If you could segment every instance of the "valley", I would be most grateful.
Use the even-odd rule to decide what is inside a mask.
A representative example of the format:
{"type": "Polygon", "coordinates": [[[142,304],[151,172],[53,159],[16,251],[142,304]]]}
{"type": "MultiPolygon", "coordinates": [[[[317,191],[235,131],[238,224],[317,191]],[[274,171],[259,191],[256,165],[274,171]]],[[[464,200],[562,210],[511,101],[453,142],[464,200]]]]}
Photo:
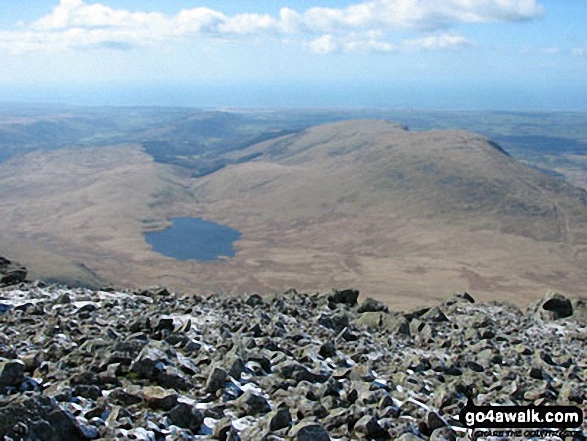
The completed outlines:
{"type": "MultiPolygon", "coordinates": [[[[292,287],[304,292],[351,286],[394,307],[425,306],[458,291],[470,291],[482,300],[501,299],[524,305],[551,289],[570,295],[582,294],[587,283],[587,212],[585,191],[572,185],[584,182],[581,134],[570,149],[542,151],[527,149],[520,159],[534,167],[528,167],[484,136],[458,130],[408,130],[401,124],[370,118],[382,111],[363,112],[368,119],[351,119],[361,112],[338,113],[269,112],[220,114],[201,112],[194,127],[186,110],[151,112],[136,110],[125,118],[109,115],[118,125],[107,132],[99,124],[82,138],[66,140],[48,150],[32,143],[20,147],[0,165],[0,247],[5,254],[26,264],[32,277],[93,286],[111,285],[120,288],[159,284],[181,292],[204,293],[280,292],[292,287]],[[143,233],[163,229],[176,217],[196,217],[228,226],[242,234],[234,244],[236,256],[218,261],[176,260],[154,252],[143,233]],[[167,144],[167,155],[152,155],[144,144],[151,138],[167,144]],[[549,165],[549,173],[538,170],[549,165]]],[[[103,123],[106,117],[96,110],[84,120],[103,123]]],[[[419,114],[420,125],[432,124],[432,115],[419,114]]],[[[488,128],[489,114],[476,121],[488,128]]]]}

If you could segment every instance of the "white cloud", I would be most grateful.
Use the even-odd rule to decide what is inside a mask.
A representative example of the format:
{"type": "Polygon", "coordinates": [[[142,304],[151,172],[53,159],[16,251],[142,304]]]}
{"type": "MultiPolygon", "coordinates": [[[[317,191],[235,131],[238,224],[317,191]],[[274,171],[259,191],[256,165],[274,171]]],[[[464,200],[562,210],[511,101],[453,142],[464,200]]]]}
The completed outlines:
{"type": "Polygon", "coordinates": [[[313,40],[307,44],[311,51],[317,53],[325,54],[343,50],[347,52],[353,52],[366,54],[371,53],[387,53],[404,52],[412,50],[454,50],[459,48],[473,45],[473,42],[460,34],[450,33],[443,33],[428,35],[421,38],[405,40],[399,44],[387,40],[378,32],[369,32],[367,33],[352,33],[346,36],[336,38],[329,34],[313,40]]]}
{"type": "Polygon", "coordinates": [[[338,50],[339,48],[338,44],[335,41],[332,35],[324,35],[320,37],[307,43],[308,48],[313,52],[319,54],[326,54],[334,52],[338,50]]]}
{"type": "Polygon", "coordinates": [[[541,50],[542,53],[548,55],[555,55],[563,53],[563,51],[561,48],[557,47],[549,47],[541,50]]]}
{"type": "Polygon", "coordinates": [[[349,6],[347,9],[320,8],[316,7],[308,10],[303,14],[303,20],[307,28],[316,31],[328,31],[344,29],[368,28],[378,24],[375,14],[376,2],[367,2],[349,6]]]}
{"type": "Polygon", "coordinates": [[[276,28],[277,22],[274,18],[268,15],[250,14],[240,14],[227,19],[218,26],[218,31],[223,34],[238,34],[242,35],[247,34],[256,34],[271,30],[276,28]]]}
{"type": "Polygon", "coordinates": [[[460,34],[450,33],[443,33],[439,34],[429,35],[421,38],[404,40],[404,46],[411,48],[428,50],[441,49],[456,49],[456,48],[472,44],[470,40],[460,34]]]}
{"type": "Polygon", "coordinates": [[[542,48],[533,46],[535,47],[528,47],[524,48],[523,53],[526,54],[540,54],[552,56],[559,55],[572,55],[582,57],[587,57],[587,49],[583,48],[564,48],[555,46],[542,48]]]}
{"type": "Polygon", "coordinates": [[[344,9],[328,8],[311,8],[303,14],[304,21],[309,28],[323,32],[344,29],[368,28],[390,30],[404,29],[435,30],[446,28],[461,23],[474,23],[507,22],[527,20],[537,18],[543,14],[543,8],[534,0],[399,0],[371,0],[352,5],[344,9]]]}
{"type": "Polygon", "coordinates": [[[302,29],[304,25],[302,16],[294,10],[289,8],[283,8],[280,10],[279,17],[280,21],[279,24],[282,31],[288,33],[296,33],[302,29]]]}
{"type": "Polygon", "coordinates": [[[198,34],[212,32],[217,28],[219,24],[224,22],[227,17],[223,14],[217,11],[207,8],[201,7],[182,11],[174,18],[173,22],[166,17],[160,22],[158,26],[155,26],[155,31],[158,27],[159,29],[167,24],[174,29],[174,34],[179,36],[183,35],[198,34]]]}
{"type": "Polygon", "coordinates": [[[31,24],[31,29],[42,31],[50,31],[76,27],[81,28],[106,27],[151,26],[167,20],[164,14],[155,12],[151,13],[137,12],[133,13],[122,9],[114,9],[99,3],[87,4],[80,0],[61,0],[59,5],[55,7],[51,13],[39,19],[31,24]]]}
{"type": "Polygon", "coordinates": [[[384,41],[380,41],[371,39],[369,40],[356,40],[350,41],[345,44],[345,50],[350,52],[371,53],[389,53],[398,51],[398,46],[390,42],[384,41]]]}
{"type": "MultiPolygon", "coordinates": [[[[537,18],[544,12],[536,0],[369,0],[359,1],[345,8],[312,7],[304,11],[282,8],[277,16],[255,13],[244,13],[231,16],[210,8],[200,7],[183,10],[173,16],[157,12],[136,12],[110,7],[100,3],[89,3],[82,0],[61,0],[50,13],[17,30],[0,31],[0,46],[16,52],[30,50],[52,50],[110,45],[116,47],[146,46],[198,36],[244,38],[251,35],[289,35],[305,41],[308,48],[314,52],[329,53],[341,49],[365,52],[391,52],[397,49],[389,40],[387,34],[400,30],[418,33],[444,30],[462,23],[512,22],[537,18]],[[378,34],[377,37],[353,38],[354,33],[378,34]]],[[[444,49],[466,44],[466,38],[455,34],[444,33],[410,40],[408,45],[430,49],[444,49]]]]}

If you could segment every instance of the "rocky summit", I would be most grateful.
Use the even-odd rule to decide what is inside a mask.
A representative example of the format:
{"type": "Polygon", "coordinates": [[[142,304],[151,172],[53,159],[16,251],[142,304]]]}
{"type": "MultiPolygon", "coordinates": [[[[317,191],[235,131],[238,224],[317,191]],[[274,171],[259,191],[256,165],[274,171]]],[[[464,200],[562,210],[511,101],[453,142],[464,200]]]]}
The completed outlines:
{"type": "MultiPolygon", "coordinates": [[[[434,307],[408,312],[394,312],[371,298],[362,299],[356,290],[336,290],[328,293],[304,294],[292,290],[274,296],[247,295],[240,297],[181,295],[159,288],[136,291],[95,290],[23,281],[18,276],[0,290],[0,436],[7,440],[102,440],[123,439],[148,440],[288,440],[307,441],[350,440],[455,440],[472,436],[458,420],[458,413],[471,397],[477,405],[563,404],[584,407],[587,402],[587,299],[570,299],[551,293],[524,311],[505,303],[476,303],[470,294],[458,294],[434,307]]],[[[585,424],[573,439],[585,439],[585,424]]]]}

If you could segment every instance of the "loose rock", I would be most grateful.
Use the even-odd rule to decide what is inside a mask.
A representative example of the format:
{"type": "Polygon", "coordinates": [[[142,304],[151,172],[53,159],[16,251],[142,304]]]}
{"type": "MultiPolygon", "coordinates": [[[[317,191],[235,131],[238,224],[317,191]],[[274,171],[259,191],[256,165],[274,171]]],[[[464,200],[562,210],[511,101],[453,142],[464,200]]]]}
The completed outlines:
{"type": "Polygon", "coordinates": [[[475,303],[468,295],[457,295],[435,306],[408,312],[388,311],[373,299],[359,303],[357,290],[339,290],[324,294],[305,294],[293,290],[269,297],[181,296],[160,288],[140,292],[90,289],[26,282],[0,288],[0,397],[0,435],[18,439],[97,439],[196,440],[203,439],[283,440],[424,439],[457,439],[451,428],[469,397],[477,404],[498,403],[506,405],[550,404],[583,406],[587,401],[585,318],[587,314],[587,300],[550,294],[523,312],[507,303],[475,303]]]}

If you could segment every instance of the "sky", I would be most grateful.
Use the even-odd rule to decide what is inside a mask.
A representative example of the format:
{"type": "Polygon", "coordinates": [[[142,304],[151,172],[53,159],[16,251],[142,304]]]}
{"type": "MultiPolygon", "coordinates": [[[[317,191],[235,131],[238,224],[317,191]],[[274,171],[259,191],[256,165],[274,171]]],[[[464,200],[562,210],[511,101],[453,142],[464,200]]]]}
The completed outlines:
{"type": "Polygon", "coordinates": [[[0,5],[0,102],[50,102],[83,105],[144,105],[218,107],[278,106],[283,107],[372,107],[451,109],[533,110],[587,110],[587,2],[580,0],[257,0],[31,0],[1,0],[0,5]]]}

